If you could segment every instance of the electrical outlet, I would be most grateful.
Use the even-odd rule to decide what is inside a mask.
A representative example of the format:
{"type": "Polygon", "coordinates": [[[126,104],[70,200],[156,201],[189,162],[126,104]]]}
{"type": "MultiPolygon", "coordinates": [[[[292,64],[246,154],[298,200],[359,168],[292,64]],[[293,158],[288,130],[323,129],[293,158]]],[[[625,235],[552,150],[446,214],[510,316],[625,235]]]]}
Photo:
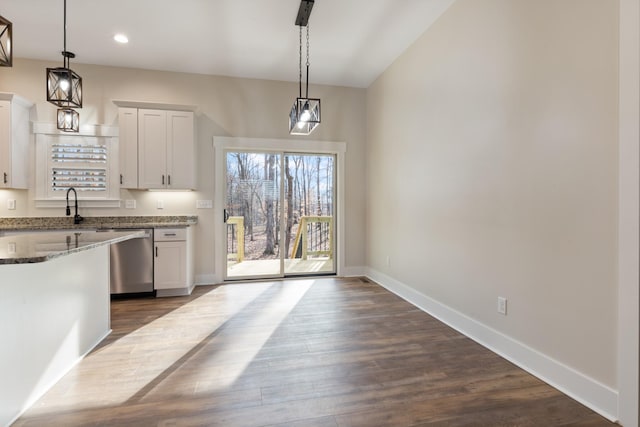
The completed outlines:
{"type": "Polygon", "coordinates": [[[10,254],[15,254],[16,252],[16,243],[14,242],[9,242],[8,245],[7,252],[10,254]]]}
{"type": "Polygon", "coordinates": [[[16,200],[14,199],[8,199],[7,202],[7,209],[10,210],[15,210],[16,208],[16,200]]]}
{"type": "Polygon", "coordinates": [[[507,299],[503,297],[498,297],[497,309],[498,313],[505,315],[507,314],[507,299]]]}
{"type": "Polygon", "coordinates": [[[164,209],[164,201],[162,200],[157,200],[157,209],[164,209]]]}
{"type": "Polygon", "coordinates": [[[199,209],[211,209],[213,208],[213,204],[212,200],[196,200],[196,208],[199,209]]]}
{"type": "Polygon", "coordinates": [[[135,209],[136,207],[136,200],[134,199],[127,199],[125,202],[125,208],[128,209],[135,209]]]}

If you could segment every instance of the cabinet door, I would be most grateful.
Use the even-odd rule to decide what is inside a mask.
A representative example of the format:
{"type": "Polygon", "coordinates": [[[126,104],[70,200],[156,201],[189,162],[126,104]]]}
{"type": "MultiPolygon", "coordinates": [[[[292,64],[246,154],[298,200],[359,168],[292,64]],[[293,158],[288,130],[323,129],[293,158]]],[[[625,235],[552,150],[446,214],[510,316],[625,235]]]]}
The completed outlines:
{"type": "Polygon", "coordinates": [[[4,101],[0,100],[0,188],[11,188],[11,122],[11,105],[9,101],[4,101]]]}
{"type": "Polygon", "coordinates": [[[193,112],[176,111],[167,111],[167,145],[169,154],[167,160],[168,188],[179,189],[195,189],[195,158],[194,135],[194,116],[193,112]]]}
{"type": "Polygon", "coordinates": [[[138,161],[139,187],[147,189],[159,189],[166,188],[167,176],[166,170],[167,154],[167,146],[166,111],[160,110],[154,110],[138,109],[138,161]]]}
{"type": "Polygon", "coordinates": [[[135,108],[119,108],[118,120],[119,126],[119,183],[122,188],[138,188],[138,110],[135,108]]]}
{"type": "Polygon", "coordinates": [[[187,277],[187,264],[186,241],[170,241],[168,242],[155,242],[155,249],[154,272],[154,289],[167,289],[188,288],[187,277]]]}

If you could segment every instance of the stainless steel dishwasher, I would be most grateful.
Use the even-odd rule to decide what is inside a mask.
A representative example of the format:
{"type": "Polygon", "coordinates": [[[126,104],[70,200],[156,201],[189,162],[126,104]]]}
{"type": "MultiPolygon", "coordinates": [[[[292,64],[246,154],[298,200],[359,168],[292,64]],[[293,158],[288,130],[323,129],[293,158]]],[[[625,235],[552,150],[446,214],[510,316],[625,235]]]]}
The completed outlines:
{"type": "MultiPolygon", "coordinates": [[[[117,243],[111,245],[110,250],[110,290],[112,295],[117,295],[152,294],[154,291],[154,280],[153,273],[154,269],[153,244],[153,229],[132,229],[126,231],[144,231],[144,236],[117,243]]],[[[121,229],[117,231],[125,231],[121,229]]]]}

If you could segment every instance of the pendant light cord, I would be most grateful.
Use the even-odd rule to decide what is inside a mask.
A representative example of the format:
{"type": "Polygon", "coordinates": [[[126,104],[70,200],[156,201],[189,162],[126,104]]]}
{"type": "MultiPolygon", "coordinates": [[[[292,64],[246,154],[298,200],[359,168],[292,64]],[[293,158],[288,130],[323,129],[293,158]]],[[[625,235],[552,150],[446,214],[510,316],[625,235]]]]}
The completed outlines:
{"type": "Polygon", "coordinates": [[[305,96],[308,100],[309,97],[308,94],[309,70],[310,66],[309,53],[309,24],[307,24],[306,29],[307,29],[306,34],[306,92],[305,96]]]}
{"type": "MultiPolygon", "coordinates": [[[[309,26],[307,23],[306,30],[306,70],[305,97],[308,98],[309,70],[310,66],[309,45],[310,47],[309,36],[309,26]]],[[[302,26],[299,26],[299,97],[302,98],[302,26]]]]}
{"type": "Polygon", "coordinates": [[[302,26],[299,26],[299,98],[302,98],[302,26]]]}
{"type": "Polygon", "coordinates": [[[63,56],[63,60],[64,68],[68,68],[68,58],[66,54],[66,0],[64,0],[63,5],[63,56]]]}

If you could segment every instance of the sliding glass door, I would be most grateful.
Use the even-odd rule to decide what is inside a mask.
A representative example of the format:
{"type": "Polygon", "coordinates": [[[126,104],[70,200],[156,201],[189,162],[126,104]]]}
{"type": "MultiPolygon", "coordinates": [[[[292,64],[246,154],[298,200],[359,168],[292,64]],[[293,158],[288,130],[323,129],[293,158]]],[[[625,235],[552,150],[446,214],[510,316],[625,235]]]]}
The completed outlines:
{"type": "Polygon", "coordinates": [[[299,275],[334,274],[336,270],[335,253],[335,156],[322,154],[302,154],[279,152],[261,152],[227,151],[226,155],[226,194],[225,227],[226,232],[225,279],[267,278],[299,275]]]}

